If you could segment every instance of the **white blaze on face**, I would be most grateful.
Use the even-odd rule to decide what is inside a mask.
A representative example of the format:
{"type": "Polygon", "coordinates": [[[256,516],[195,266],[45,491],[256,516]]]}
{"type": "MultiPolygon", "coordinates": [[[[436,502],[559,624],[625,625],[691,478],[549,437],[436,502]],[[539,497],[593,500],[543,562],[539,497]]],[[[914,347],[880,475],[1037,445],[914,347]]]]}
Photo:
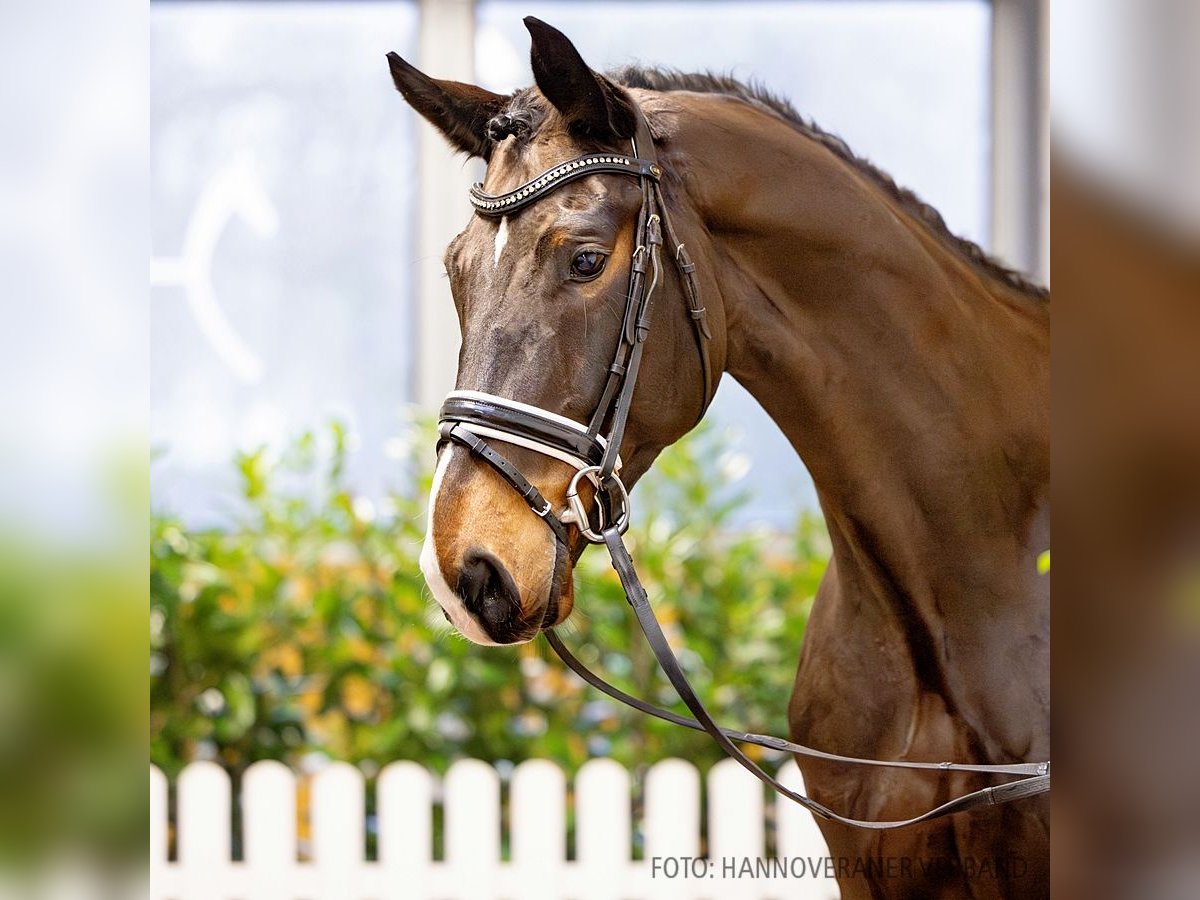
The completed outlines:
{"type": "Polygon", "coordinates": [[[508,235],[507,216],[502,218],[495,237],[494,254],[494,265],[498,266],[499,261],[504,248],[508,240],[508,235]]]}
{"type": "Polygon", "coordinates": [[[420,556],[420,566],[434,598],[448,615],[453,626],[462,634],[474,643],[486,645],[496,645],[465,607],[461,600],[448,584],[441,570],[433,534],[436,502],[441,483],[454,452],[459,448],[450,444],[441,453],[435,471],[429,499],[426,536],[420,556]]]}

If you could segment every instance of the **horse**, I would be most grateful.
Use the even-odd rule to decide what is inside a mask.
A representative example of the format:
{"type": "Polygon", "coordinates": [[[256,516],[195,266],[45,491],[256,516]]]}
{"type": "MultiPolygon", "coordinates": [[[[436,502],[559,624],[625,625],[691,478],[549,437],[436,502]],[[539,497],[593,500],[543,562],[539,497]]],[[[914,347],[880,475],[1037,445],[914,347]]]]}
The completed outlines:
{"type": "MultiPolygon", "coordinates": [[[[653,174],[674,259],[653,271],[657,297],[636,325],[645,350],[613,453],[599,449],[631,487],[662,451],[698,425],[724,372],[745,386],[777,424],[812,474],[833,550],[804,635],[787,719],[792,739],[829,751],[888,760],[958,759],[983,764],[1049,758],[1049,586],[1036,561],[1049,544],[1049,293],[951,233],[938,213],[776,96],[725,77],[632,67],[602,75],[590,68],[565,34],[528,17],[534,86],[507,94],[426,75],[393,53],[387,56],[395,88],[456,150],[487,163],[473,217],[446,250],[444,261],[462,332],[456,387],[462,397],[505,398],[502,411],[533,410],[569,432],[598,414],[630,333],[628,285],[640,284],[648,178],[653,174]],[[547,187],[580,154],[601,166],[547,187]],[[639,136],[654,165],[624,157],[639,136]],[[621,178],[619,165],[641,165],[640,177],[621,178]]],[[[477,437],[443,441],[435,470],[421,568],[446,618],[467,638],[485,646],[528,641],[568,619],[575,602],[572,568],[587,545],[588,516],[549,513],[599,498],[601,487],[568,460],[501,432],[502,459],[477,437]]],[[[898,877],[886,864],[837,874],[844,898],[1048,897],[1049,804],[1043,796],[892,830],[868,830],[817,818],[834,858],[908,861],[898,877]]],[[[988,774],[863,768],[799,755],[804,780],[818,803],[858,818],[901,818],[991,782],[988,774]]]]}

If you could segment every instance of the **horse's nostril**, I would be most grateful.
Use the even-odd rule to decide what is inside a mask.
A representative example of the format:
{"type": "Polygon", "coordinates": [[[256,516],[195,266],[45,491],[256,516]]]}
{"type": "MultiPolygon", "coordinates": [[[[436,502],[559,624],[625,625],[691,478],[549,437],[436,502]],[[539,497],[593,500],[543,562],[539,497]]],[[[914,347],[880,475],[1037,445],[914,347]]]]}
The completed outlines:
{"type": "Polygon", "coordinates": [[[517,625],[520,613],[519,592],[509,572],[496,557],[484,550],[471,550],[465,555],[459,578],[457,591],[462,598],[467,609],[478,618],[494,641],[505,643],[515,640],[513,629],[517,625]]]}

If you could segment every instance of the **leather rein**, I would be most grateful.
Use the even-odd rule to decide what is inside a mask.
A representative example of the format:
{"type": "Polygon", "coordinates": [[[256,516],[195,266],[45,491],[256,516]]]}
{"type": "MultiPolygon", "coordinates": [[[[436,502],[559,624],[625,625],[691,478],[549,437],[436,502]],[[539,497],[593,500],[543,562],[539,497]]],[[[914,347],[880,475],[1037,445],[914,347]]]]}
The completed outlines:
{"type": "Polygon", "coordinates": [[[620,477],[620,449],[650,323],[651,302],[662,277],[661,253],[665,237],[679,273],[702,364],[704,395],[701,416],[711,400],[710,333],[694,276],[695,266],[672,228],[660,188],[661,170],[646,119],[639,109],[637,131],[631,142],[632,155],[588,154],[560,164],[515,189],[499,195],[485,193],[480,183],[471,188],[470,198],[477,214],[497,219],[523,209],[570,181],[596,174],[615,174],[637,179],[642,197],[620,338],[594,413],[587,426],[546,410],[483,392],[455,391],[448,394],[440,413],[438,451],[448,443],[459,444],[491,466],[525,501],[555,534],[558,569],[569,551],[569,525],[574,524],[587,542],[605,544],[639,625],[660,667],[693,717],[680,715],[625,693],[590,670],[571,653],[551,627],[543,630],[551,647],[570,669],[604,694],[643,713],[708,734],[724,751],[766,785],[822,818],[858,828],[887,830],[1049,792],[1049,762],[994,765],[864,759],[825,752],[779,738],[727,729],[715,722],[691,687],[660,626],[622,537],[629,524],[631,502],[620,477]],[[866,766],[1018,776],[1018,780],[976,790],[905,820],[871,821],[846,817],[785,786],[746,755],[734,742],[748,743],[825,761],[866,766]],[[494,441],[524,447],[572,466],[576,471],[566,493],[566,509],[557,514],[541,492],[490,442],[494,441]],[[595,508],[589,511],[579,496],[579,485],[585,477],[594,488],[595,508]]]}

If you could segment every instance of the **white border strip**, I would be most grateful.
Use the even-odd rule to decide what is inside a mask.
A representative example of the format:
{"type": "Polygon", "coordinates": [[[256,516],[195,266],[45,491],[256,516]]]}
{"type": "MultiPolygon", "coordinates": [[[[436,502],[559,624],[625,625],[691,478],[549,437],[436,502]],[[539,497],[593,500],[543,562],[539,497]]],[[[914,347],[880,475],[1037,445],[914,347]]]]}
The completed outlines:
{"type": "MultiPolygon", "coordinates": [[[[582,434],[587,434],[587,426],[563,416],[547,411],[538,407],[484,392],[469,390],[456,390],[451,392],[446,396],[446,400],[456,399],[478,400],[512,408],[540,418],[556,422],[582,434]]],[[[606,440],[598,434],[595,438],[599,444],[606,447],[606,440]]]]}
{"type": "Polygon", "coordinates": [[[489,427],[456,420],[455,425],[459,428],[481,437],[488,437],[503,442],[526,448],[558,460],[567,464],[579,471],[592,466],[590,462],[567,452],[535,440],[489,427]]]}

